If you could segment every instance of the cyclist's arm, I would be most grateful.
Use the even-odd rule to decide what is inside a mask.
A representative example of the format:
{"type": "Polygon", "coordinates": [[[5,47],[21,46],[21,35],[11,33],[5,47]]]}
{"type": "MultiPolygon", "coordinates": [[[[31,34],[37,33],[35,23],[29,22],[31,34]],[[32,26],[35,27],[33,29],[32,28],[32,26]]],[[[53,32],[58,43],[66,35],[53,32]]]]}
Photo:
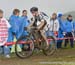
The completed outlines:
{"type": "Polygon", "coordinates": [[[32,26],[33,26],[34,21],[32,17],[31,20],[29,27],[28,25],[28,29],[29,28],[32,26]]]}
{"type": "Polygon", "coordinates": [[[33,25],[33,23],[35,22],[31,22],[29,26],[28,27],[34,26],[33,25]]]}

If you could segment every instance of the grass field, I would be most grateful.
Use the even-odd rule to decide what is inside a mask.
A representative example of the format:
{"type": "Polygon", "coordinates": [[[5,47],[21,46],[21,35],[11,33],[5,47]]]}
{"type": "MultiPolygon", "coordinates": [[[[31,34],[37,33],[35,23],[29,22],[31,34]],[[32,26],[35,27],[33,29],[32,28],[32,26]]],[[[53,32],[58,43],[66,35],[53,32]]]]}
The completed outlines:
{"type": "Polygon", "coordinates": [[[43,53],[33,54],[34,55],[29,58],[25,59],[21,59],[19,58],[14,54],[10,55],[13,56],[9,59],[7,59],[2,56],[0,56],[0,65],[75,65],[75,48],[71,48],[73,49],[69,48],[63,49],[65,48],[61,49],[59,49],[51,56],[45,56],[43,53]]]}

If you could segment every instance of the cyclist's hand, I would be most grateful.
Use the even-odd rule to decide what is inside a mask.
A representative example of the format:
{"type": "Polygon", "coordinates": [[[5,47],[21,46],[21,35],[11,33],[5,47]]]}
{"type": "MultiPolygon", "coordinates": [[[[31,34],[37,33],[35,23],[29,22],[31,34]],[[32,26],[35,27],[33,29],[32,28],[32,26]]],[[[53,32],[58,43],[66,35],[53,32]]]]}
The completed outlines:
{"type": "Polygon", "coordinates": [[[30,30],[30,27],[27,27],[27,30],[30,30]]]}

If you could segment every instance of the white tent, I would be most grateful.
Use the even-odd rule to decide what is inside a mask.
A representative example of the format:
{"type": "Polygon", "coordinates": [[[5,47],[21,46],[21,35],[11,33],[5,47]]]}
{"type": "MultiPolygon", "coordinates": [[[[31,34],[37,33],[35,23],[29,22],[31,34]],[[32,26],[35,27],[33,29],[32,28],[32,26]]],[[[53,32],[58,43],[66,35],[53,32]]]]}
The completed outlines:
{"type": "MultiPolygon", "coordinates": [[[[64,12],[74,11],[75,9],[75,0],[1,0],[0,3],[0,9],[3,9],[5,13],[5,17],[7,17],[8,18],[11,14],[13,9],[15,8],[19,8],[20,10],[27,9],[29,12],[29,10],[32,6],[36,6],[39,7],[40,10],[47,13],[49,15],[51,15],[52,12],[62,12],[66,13],[64,12]]],[[[29,14],[30,16],[30,13],[29,14]]]]}

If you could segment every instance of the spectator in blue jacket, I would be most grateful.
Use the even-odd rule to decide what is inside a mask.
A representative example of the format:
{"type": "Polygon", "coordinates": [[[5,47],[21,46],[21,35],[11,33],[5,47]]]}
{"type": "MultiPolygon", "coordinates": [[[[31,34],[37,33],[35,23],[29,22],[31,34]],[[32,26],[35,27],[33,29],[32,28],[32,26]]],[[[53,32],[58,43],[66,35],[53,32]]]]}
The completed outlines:
{"type": "Polygon", "coordinates": [[[30,23],[30,22],[27,15],[27,10],[23,10],[22,13],[22,18],[21,16],[22,20],[22,25],[21,23],[22,31],[22,35],[28,35],[27,31],[23,29],[25,28],[23,27],[27,27],[30,23]]]}
{"type": "MultiPolygon", "coordinates": [[[[70,45],[72,49],[74,46],[73,40],[72,29],[73,31],[72,22],[72,16],[70,15],[68,15],[67,20],[64,24],[64,29],[65,27],[64,31],[65,33],[65,37],[71,37],[70,40],[70,45]]],[[[66,47],[69,39],[66,39],[65,42],[64,46],[66,47]]]]}
{"type": "Polygon", "coordinates": [[[9,24],[10,22],[11,28],[9,30],[8,42],[12,42],[14,38],[15,35],[16,39],[20,38],[19,37],[19,30],[21,23],[21,18],[19,17],[20,11],[19,9],[15,9],[14,8],[13,13],[10,17],[9,20],[9,24]]]}
{"type": "MultiPolygon", "coordinates": [[[[58,18],[60,26],[59,29],[58,34],[58,38],[63,38],[64,37],[63,34],[63,25],[62,24],[64,19],[63,18],[63,14],[59,13],[61,14],[58,14],[58,18]]],[[[63,40],[57,40],[57,48],[62,48],[62,44],[63,40]]]]}
{"type": "MultiPolygon", "coordinates": [[[[28,34],[27,30],[24,29],[26,26],[27,28],[30,23],[28,19],[27,12],[27,10],[23,10],[22,13],[21,20],[21,24],[19,30],[19,36],[24,36],[28,35],[28,34]]],[[[24,46],[24,44],[20,44],[20,47],[23,48],[24,46]]],[[[30,46],[30,44],[28,44],[26,45],[30,46]]],[[[29,48],[30,48],[31,47],[29,47],[29,48]]]]}

